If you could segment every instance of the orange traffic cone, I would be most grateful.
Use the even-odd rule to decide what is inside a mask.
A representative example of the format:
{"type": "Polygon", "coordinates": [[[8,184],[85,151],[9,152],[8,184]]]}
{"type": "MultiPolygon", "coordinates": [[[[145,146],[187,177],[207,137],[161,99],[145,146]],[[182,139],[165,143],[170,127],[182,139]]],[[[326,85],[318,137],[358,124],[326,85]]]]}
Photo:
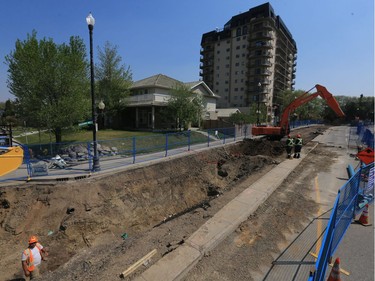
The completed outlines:
{"type": "Polygon", "coordinates": [[[340,276],[340,268],[339,263],[340,265],[340,259],[338,258],[336,258],[335,262],[332,269],[328,279],[326,280],[329,281],[342,281],[341,277],[340,276]]]}
{"type": "Polygon", "coordinates": [[[359,223],[364,226],[369,226],[373,224],[369,223],[368,214],[368,204],[366,204],[364,210],[363,210],[361,215],[359,219],[360,220],[356,220],[357,223],[359,223]]]}

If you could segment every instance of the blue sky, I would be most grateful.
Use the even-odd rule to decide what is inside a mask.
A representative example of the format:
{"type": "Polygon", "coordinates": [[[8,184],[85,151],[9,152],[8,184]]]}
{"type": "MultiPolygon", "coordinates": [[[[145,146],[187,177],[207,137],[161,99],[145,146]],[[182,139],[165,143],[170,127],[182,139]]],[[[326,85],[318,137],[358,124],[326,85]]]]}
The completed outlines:
{"type": "MultiPolygon", "coordinates": [[[[124,63],[131,68],[134,81],[161,73],[182,81],[187,82],[199,80],[200,43],[202,34],[213,30],[217,27],[221,28],[233,16],[265,2],[256,0],[251,1],[233,0],[191,0],[187,1],[171,0],[148,1],[144,0],[68,0],[61,1],[44,0],[1,0],[0,25],[0,59],[4,63],[4,57],[13,50],[17,39],[25,40],[27,34],[36,29],[39,38],[45,37],[52,38],[57,43],[68,42],[70,36],[77,35],[83,38],[88,49],[89,35],[85,19],[90,10],[96,20],[94,31],[94,57],[97,52],[97,46],[103,46],[106,40],[117,46],[124,63]]],[[[358,96],[362,94],[368,96],[374,96],[374,0],[275,0],[270,2],[276,14],[281,16],[297,43],[298,53],[295,89],[308,90],[316,84],[322,84],[334,95],[358,96]]],[[[7,89],[7,65],[0,63],[0,102],[13,97],[7,89]]]]}

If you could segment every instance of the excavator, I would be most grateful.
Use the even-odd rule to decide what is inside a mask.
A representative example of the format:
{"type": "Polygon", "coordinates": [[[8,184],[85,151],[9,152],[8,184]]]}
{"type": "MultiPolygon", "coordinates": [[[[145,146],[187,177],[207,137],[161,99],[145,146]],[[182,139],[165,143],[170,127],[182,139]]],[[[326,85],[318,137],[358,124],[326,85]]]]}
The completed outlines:
{"type": "Polygon", "coordinates": [[[22,148],[23,147],[16,146],[12,147],[0,147],[0,177],[9,173],[17,169],[22,164],[23,160],[24,152],[22,148]]]}
{"type": "Polygon", "coordinates": [[[319,96],[324,99],[334,112],[340,117],[344,117],[345,115],[337,101],[333,96],[324,86],[317,84],[313,88],[297,98],[288,105],[283,112],[280,121],[279,126],[252,126],[252,134],[256,136],[260,135],[264,135],[274,139],[280,139],[290,133],[289,120],[290,113],[300,106],[301,106],[309,102],[315,98],[319,96]],[[308,94],[315,88],[316,88],[316,93],[308,94]]]}

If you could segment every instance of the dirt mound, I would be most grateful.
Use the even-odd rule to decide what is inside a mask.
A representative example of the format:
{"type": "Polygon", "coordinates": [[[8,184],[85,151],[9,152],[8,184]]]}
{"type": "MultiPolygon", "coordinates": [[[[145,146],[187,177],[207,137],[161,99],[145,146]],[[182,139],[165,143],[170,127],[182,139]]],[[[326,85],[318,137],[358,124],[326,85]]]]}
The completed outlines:
{"type": "Polygon", "coordinates": [[[280,156],[285,151],[285,147],[283,142],[275,141],[271,141],[263,139],[245,139],[239,148],[241,152],[245,155],[255,156],[256,155],[261,155],[273,157],[276,156],[280,156]]]}
{"type": "MultiPolygon", "coordinates": [[[[7,280],[16,280],[23,276],[19,260],[29,235],[36,234],[44,245],[48,247],[51,254],[48,261],[42,265],[43,280],[113,280],[113,273],[133,263],[149,250],[155,248],[160,249],[160,255],[166,254],[178,243],[200,226],[208,217],[201,217],[192,221],[187,221],[183,228],[172,230],[162,224],[188,212],[196,213],[211,207],[211,200],[223,203],[216,205],[219,210],[237,192],[230,193],[239,186],[242,179],[261,176],[262,171],[266,172],[285,157],[284,142],[261,140],[245,140],[237,144],[205,151],[143,167],[102,178],[51,185],[24,185],[0,188],[0,248],[2,252],[0,275],[7,280]],[[222,194],[228,194],[224,200],[222,194]],[[111,269],[103,271],[103,267],[111,269]],[[120,263],[115,257],[121,258],[120,263]]],[[[309,141],[306,133],[305,141],[309,141]]]]}

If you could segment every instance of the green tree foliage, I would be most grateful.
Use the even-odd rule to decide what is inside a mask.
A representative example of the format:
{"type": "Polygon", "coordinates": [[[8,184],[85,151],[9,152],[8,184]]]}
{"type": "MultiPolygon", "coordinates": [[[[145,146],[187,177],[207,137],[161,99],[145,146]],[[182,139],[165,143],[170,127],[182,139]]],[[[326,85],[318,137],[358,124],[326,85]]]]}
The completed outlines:
{"type": "Polygon", "coordinates": [[[126,67],[122,62],[122,58],[118,53],[117,46],[113,46],[108,42],[106,42],[103,49],[98,48],[98,56],[99,62],[96,66],[96,72],[95,74],[98,85],[98,99],[101,99],[105,104],[106,115],[114,117],[125,107],[125,99],[129,94],[129,88],[132,83],[132,74],[130,67],[126,67]]]}
{"type": "Polygon", "coordinates": [[[366,97],[361,95],[360,97],[338,96],[336,98],[345,114],[346,114],[346,120],[349,122],[355,121],[356,119],[374,121],[374,97],[366,97]]]}
{"type": "Polygon", "coordinates": [[[254,120],[253,119],[251,115],[249,114],[238,112],[231,114],[229,118],[229,121],[234,124],[240,125],[244,124],[248,124],[253,123],[254,120]]]}
{"type": "Polygon", "coordinates": [[[184,127],[182,128],[187,129],[190,124],[198,124],[203,112],[203,103],[202,96],[195,93],[191,91],[188,87],[183,84],[179,84],[172,90],[170,98],[167,105],[167,113],[170,119],[175,120],[177,128],[184,127]]]}
{"type": "Polygon", "coordinates": [[[0,103],[0,113],[1,111],[0,118],[0,124],[7,125],[9,124],[15,126],[13,125],[17,125],[19,123],[16,115],[16,106],[17,108],[16,102],[12,102],[9,98],[5,103],[0,103]]]}
{"type": "MultiPolygon", "coordinates": [[[[236,113],[230,115],[229,120],[233,123],[238,125],[247,124],[256,124],[258,119],[258,115],[257,112],[258,108],[258,104],[255,102],[250,105],[248,114],[240,112],[236,112],[236,113]]],[[[259,106],[259,111],[260,111],[259,115],[259,119],[260,123],[262,123],[266,121],[266,115],[267,111],[266,107],[264,103],[260,103],[259,106]]]]}
{"type": "Polygon", "coordinates": [[[52,39],[43,38],[39,41],[35,30],[23,41],[17,40],[15,46],[15,50],[5,57],[5,61],[8,66],[8,77],[7,84],[11,93],[17,97],[19,108],[19,115],[29,124],[38,128],[46,128],[53,131],[57,142],[61,142],[61,128],[70,126],[88,115],[90,109],[89,104],[90,100],[89,96],[88,79],[88,64],[86,60],[86,50],[83,41],[78,37],[71,37],[68,44],[55,44],[52,39]]]}

